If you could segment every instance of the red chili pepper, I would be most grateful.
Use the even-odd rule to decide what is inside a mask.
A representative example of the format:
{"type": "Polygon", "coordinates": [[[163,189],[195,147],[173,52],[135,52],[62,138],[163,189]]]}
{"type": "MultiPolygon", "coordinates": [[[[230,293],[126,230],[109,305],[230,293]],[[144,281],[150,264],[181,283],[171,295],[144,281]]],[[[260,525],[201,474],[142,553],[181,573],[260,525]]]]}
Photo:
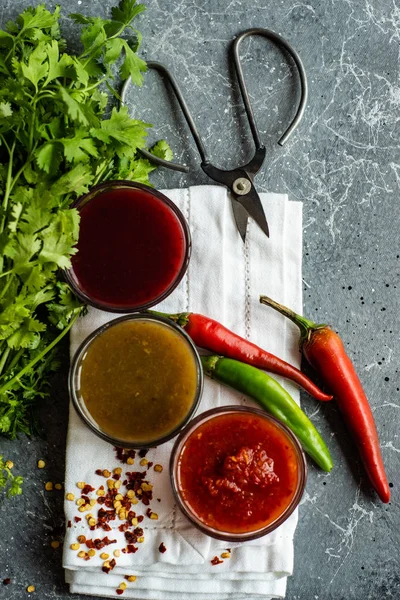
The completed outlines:
{"type": "Polygon", "coordinates": [[[328,388],[333,392],[346,424],[356,444],[366,471],[372,485],[383,502],[387,503],[390,499],[390,491],[381,454],[379,440],[373,415],[367,398],[357,374],[351,361],[345,350],[342,340],[328,325],[316,324],[265,296],[260,296],[260,302],[275,309],[293,321],[299,328],[301,333],[300,346],[302,352],[308,361],[322,377],[328,388]]]}
{"type": "Polygon", "coordinates": [[[232,332],[217,321],[197,313],[187,313],[169,314],[152,311],[148,312],[166,317],[183,327],[196,345],[220,355],[243,362],[289,379],[300,386],[316,399],[322,401],[332,400],[332,396],[325,393],[303,373],[292,365],[232,332]]]}

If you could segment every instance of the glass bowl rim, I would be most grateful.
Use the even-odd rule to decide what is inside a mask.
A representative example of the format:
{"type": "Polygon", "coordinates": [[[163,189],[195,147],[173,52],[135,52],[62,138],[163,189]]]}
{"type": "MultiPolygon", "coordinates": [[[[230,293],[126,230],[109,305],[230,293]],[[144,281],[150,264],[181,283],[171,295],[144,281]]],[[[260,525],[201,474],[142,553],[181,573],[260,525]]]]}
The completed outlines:
{"type": "Polygon", "coordinates": [[[200,414],[193,419],[183,428],[175,442],[171,453],[169,467],[171,484],[176,502],[182,512],[194,526],[207,535],[213,538],[229,542],[240,542],[253,540],[264,536],[278,528],[293,512],[299,504],[305,489],[307,478],[307,464],[305,454],[297,437],[287,426],[272,415],[261,409],[252,407],[233,405],[226,405],[210,409],[200,414]],[[183,445],[190,435],[204,422],[226,413],[241,413],[254,414],[262,417],[277,426],[287,435],[296,451],[298,462],[299,475],[295,493],[290,503],[279,517],[271,523],[255,531],[239,533],[232,533],[221,531],[207,525],[192,513],[182,498],[178,488],[176,473],[179,458],[183,445]]]}
{"type": "Polygon", "coordinates": [[[137,182],[126,180],[111,180],[92,186],[87,193],[81,196],[72,203],[71,208],[77,209],[91,201],[109,188],[127,187],[142,190],[152,195],[163,203],[172,211],[179,222],[183,232],[185,246],[183,260],[182,264],[176,277],[167,289],[161,294],[154,299],[144,304],[133,306],[125,306],[121,307],[95,300],[85,293],[79,285],[77,280],[73,275],[73,266],[62,271],[64,278],[77,296],[84,302],[100,310],[115,313],[134,313],[149,309],[167,298],[175,289],[179,285],[187,270],[191,258],[192,242],[191,235],[188,223],[182,212],[179,208],[172,200],[162,193],[154,188],[137,182]]]}
{"type": "Polygon", "coordinates": [[[175,437],[190,421],[197,410],[201,400],[204,384],[204,376],[200,358],[196,347],[192,340],[184,330],[172,320],[156,315],[141,313],[134,313],[115,318],[100,326],[88,335],[79,346],[72,357],[68,375],[68,384],[69,396],[76,412],[87,427],[100,438],[115,446],[134,449],[149,448],[155,447],[164,443],[175,437]],[[106,330],[122,322],[133,320],[148,320],[166,325],[178,333],[186,342],[192,354],[196,364],[197,380],[195,395],[191,406],[183,420],[172,430],[167,434],[156,439],[144,442],[138,442],[118,439],[106,433],[96,426],[89,420],[81,406],[75,383],[77,371],[81,363],[82,358],[87,349],[94,340],[106,330]]]}

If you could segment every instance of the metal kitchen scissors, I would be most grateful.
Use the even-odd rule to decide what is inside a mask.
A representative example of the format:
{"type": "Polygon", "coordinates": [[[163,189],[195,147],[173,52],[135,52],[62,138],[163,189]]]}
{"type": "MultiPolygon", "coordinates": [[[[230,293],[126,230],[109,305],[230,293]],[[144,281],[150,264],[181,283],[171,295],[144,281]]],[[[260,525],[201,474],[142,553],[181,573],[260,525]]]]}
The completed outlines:
{"type": "MultiPolygon", "coordinates": [[[[237,227],[243,242],[246,236],[248,217],[252,217],[267,236],[269,236],[269,228],[261,201],[254,185],[254,177],[262,167],[266,154],[266,149],[261,140],[245,81],[239,54],[240,43],[246,38],[255,35],[259,35],[267,38],[286,51],[292,58],[298,70],[301,88],[301,96],[295,116],[289,126],[278,141],[279,145],[283,146],[297,127],[304,113],[308,92],[306,73],[300,57],[296,51],[286,40],[276,33],[270,30],[261,28],[253,28],[243,32],[234,39],[232,46],[233,58],[241,95],[245,108],[255,147],[255,151],[251,160],[244,165],[231,170],[222,170],[211,163],[200,135],[177,82],[175,78],[162,63],[151,61],[147,62],[148,67],[159,71],[168,81],[177,99],[193,137],[201,158],[201,168],[213,180],[224,185],[230,190],[233,211],[237,227]]],[[[187,166],[167,161],[157,157],[145,150],[139,150],[151,162],[170,169],[186,172],[190,171],[187,166]]],[[[130,82],[129,78],[124,84],[121,94],[121,100],[124,104],[130,82]]]]}

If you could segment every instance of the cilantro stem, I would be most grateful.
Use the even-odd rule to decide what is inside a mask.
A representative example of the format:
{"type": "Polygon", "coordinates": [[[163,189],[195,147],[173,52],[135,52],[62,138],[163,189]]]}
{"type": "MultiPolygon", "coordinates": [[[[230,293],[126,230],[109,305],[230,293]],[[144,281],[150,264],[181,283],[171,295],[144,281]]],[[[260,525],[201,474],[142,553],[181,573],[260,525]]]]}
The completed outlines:
{"type": "Polygon", "coordinates": [[[79,316],[81,311],[79,307],[78,311],[71,320],[65,329],[41,352],[16,375],[11,379],[4,384],[0,389],[0,395],[9,389],[17,382],[19,382],[20,378],[24,375],[30,370],[54,347],[55,347],[71,328],[79,316]]]}
{"type": "Polygon", "coordinates": [[[9,348],[11,347],[7,347],[5,351],[4,351],[0,360],[0,375],[2,372],[9,355],[11,349],[9,348]]]}
{"type": "Polygon", "coordinates": [[[10,149],[6,143],[6,145],[9,152],[9,162],[7,172],[6,186],[3,200],[2,205],[3,203],[3,211],[4,211],[2,220],[0,228],[0,234],[4,231],[5,224],[7,216],[7,212],[8,202],[11,190],[12,177],[13,161],[13,157],[16,144],[16,136],[10,149]]]}
{"type": "Polygon", "coordinates": [[[11,277],[10,277],[7,282],[3,288],[0,294],[0,299],[3,298],[3,297],[8,290],[13,279],[14,275],[12,272],[11,277]]]}
{"type": "Polygon", "coordinates": [[[14,356],[8,367],[8,369],[11,373],[12,370],[18,362],[25,350],[24,348],[21,348],[14,356]]]}

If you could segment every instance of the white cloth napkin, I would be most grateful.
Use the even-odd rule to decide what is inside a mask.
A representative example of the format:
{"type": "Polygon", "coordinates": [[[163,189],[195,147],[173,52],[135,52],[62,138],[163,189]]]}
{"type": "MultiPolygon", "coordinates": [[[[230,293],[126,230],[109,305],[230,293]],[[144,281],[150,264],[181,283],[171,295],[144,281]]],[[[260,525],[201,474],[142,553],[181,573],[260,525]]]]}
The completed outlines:
{"type": "MultiPolygon", "coordinates": [[[[250,219],[245,246],[237,232],[227,191],[221,186],[198,186],[189,188],[164,191],[180,208],[188,221],[192,236],[192,256],[187,273],[175,291],[157,308],[171,312],[198,312],[214,318],[238,333],[295,365],[299,365],[298,336],[295,327],[277,313],[259,304],[259,295],[264,293],[300,312],[302,308],[301,264],[302,258],[302,203],[288,201],[286,194],[260,194],[270,229],[270,239],[266,238],[258,226],[250,219]]],[[[169,482],[168,465],[173,440],[149,452],[146,458],[165,467],[162,473],[148,472],[154,486],[151,507],[160,516],[156,522],[145,517],[143,523],[145,539],[135,554],[121,554],[113,571],[108,574],[102,573],[100,552],[89,561],[82,561],[70,547],[81,533],[89,538],[103,537],[103,530],[89,531],[84,513],[79,513],[75,502],[65,500],[65,515],[71,526],[66,529],[63,558],[63,564],[71,592],[91,595],[117,597],[116,589],[126,575],[136,575],[136,582],[128,584],[122,597],[155,600],[236,600],[242,599],[281,598],[285,596],[286,580],[293,570],[293,536],[297,521],[297,511],[275,531],[263,538],[242,544],[221,542],[204,535],[190,524],[175,505],[169,482]],[[231,557],[215,567],[210,560],[225,551],[228,546],[232,549],[231,557]],[[161,554],[158,548],[162,541],[168,550],[161,554]],[[75,515],[83,518],[78,524],[74,522],[75,515]]],[[[83,481],[95,487],[105,483],[105,479],[95,474],[96,469],[111,469],[120,466],[128,470],[142,470],[136,457],[135,467],[119,464],[112,447],[89,431],[71,408],[67,444],[65,490],[78,496],[77,482],[83,481]]],[[[198,412],[217,406],[229,404],[253,405],[253,401],[206,378],[203,396],[198,412]]],[[[117,315],[90,309],[87,316],[78,321],[71,332],[71,355],[90,332],[117,315]]],[[[117,530],[120,521],[110,521],[113,530],[108,533],[109,538],[117,539],[117,543],[104,549],[113,558],[112,550],[126,546],[123,534],[117,530]]],[[[298,390],[285,380],[280,380],[298,402],[298,390]]],[[[145,513],[146,506],[139,504],[133,507],[138,514],[145,513]]]]}

